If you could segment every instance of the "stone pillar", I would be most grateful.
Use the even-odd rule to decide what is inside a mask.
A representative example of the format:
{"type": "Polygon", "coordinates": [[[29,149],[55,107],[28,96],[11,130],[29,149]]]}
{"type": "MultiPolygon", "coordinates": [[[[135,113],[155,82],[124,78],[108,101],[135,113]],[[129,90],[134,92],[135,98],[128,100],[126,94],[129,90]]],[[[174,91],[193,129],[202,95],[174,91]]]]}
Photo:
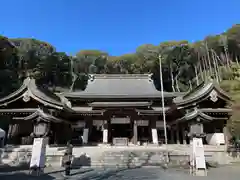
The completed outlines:
{"type": "Polygon", "coordinates": [[[156,120],[155,119],[153,120],[152,118],[151,123],[151,127],[152,141],[153,144],[158,144],[158,135],[156,125],[156,120]]]}
{"type": "Polygon", "coordinates": [[[136,145],[137,145],[138,137],[137,123],[136,119],[135,121],[134,119],[133,128],[133,144],[136,145]]]}
{"type": "Polygon", "coordinates": [[[103,143],[106,144],[108,143],[108,122],[106,121],[104,121],[103,128],[103,143]]]}
{"type": "Polygon", "coordinates": [[[183,126],[181,129],[182,134],[183,144],[186,145],[187,144],[185,130],[183,126]]]}

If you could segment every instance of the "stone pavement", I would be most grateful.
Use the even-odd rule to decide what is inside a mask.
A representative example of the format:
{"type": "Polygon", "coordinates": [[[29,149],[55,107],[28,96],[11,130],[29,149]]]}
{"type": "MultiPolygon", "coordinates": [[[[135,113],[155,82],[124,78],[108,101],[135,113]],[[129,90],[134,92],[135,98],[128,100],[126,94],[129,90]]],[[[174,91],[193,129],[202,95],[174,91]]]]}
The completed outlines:
{"type": "MultiPolygon", "coordinates": [[[[26,170],[11,172],[2,172],[0,167],[0,180],[30,180],[34,179],[49,180],[61,180],[65,179],[74,180],[78,179],[81,180],[123,180],[127,179],[136,180],[160,180],[158,179],[165,180],[191,180],[199,177],[189,176],[189,170],[177,169],[167,169],[165,170],[159,167],[142,167],[144,168],[126,169],[122,168],[116,169],[75,169],[71,171],[71,177],[67,178],[64,178],[63,173],[63,169],[59,169],[47,168],[45,170],[45,174],[39,177],[36,177],[28,175],[28,171],[26,170]]],[[[209,180],[215,180],[223,179],[234,180],[238,180],[240,175],[240,165],[223,166],[218,168],[213,168],[208,171],[208,177],[200,177],[209,180]]]]}

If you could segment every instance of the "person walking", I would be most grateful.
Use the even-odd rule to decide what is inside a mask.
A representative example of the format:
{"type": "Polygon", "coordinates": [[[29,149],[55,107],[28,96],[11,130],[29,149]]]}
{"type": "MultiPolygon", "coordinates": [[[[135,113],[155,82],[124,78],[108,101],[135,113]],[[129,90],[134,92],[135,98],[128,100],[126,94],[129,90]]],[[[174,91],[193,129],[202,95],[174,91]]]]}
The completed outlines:
{"type": "Polygon", "coordinates": [[[67,146],[66,152],[64,154],[64,160],[65,172],[65,176],[70,176],[71,167],[72,153],[73,146],[72,145],[70,142],[71,141],[68,141],[67,146]]]}

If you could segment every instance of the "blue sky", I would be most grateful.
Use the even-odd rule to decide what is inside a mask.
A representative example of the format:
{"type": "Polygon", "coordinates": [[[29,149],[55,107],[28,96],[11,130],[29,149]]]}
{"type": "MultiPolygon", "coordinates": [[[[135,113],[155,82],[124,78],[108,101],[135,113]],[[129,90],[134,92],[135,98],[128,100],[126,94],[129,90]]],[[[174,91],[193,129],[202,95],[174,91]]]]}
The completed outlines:
{"type": "Polygon", "coordinates": [[[57,48],[58,51],[63,51],[69,54],[73,54],[82,49],[97,49],[106,51],[113,55],[117,55],[134,52],[137,47],[143,44],[158,44],[163,41],[172,40],[184,40],[195,41],[203,38],[207,35],[220,33],[231,27],[233,24],[240,23],[240,15],[239,10],[240,4],[240,0],[198,0],[200,1],[192,0],[118,0],[7,0],[1,1],[1,14],[0,34],[10,37],[31,37],[48,42],[57,48]]]}

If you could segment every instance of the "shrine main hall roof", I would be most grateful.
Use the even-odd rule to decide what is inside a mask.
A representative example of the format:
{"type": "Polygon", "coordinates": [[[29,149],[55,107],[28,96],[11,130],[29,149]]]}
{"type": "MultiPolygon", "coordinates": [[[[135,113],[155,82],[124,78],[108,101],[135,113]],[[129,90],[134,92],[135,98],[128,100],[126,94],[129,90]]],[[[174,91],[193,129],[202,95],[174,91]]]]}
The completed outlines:
{"type": "MultiPolygon", "coordinates": [[[[95,74],[89,76],[88,84],[85,90],[81,91],[75,91],[62,93],[67,98],[99,98],[157,98],[161,97],[161,92],[156,89],[152,79],[151,74],[95,74]]],[[[174,98],[175,97],[183,94],[184,93],[164,92],[164,97],[174,98]]]]}

